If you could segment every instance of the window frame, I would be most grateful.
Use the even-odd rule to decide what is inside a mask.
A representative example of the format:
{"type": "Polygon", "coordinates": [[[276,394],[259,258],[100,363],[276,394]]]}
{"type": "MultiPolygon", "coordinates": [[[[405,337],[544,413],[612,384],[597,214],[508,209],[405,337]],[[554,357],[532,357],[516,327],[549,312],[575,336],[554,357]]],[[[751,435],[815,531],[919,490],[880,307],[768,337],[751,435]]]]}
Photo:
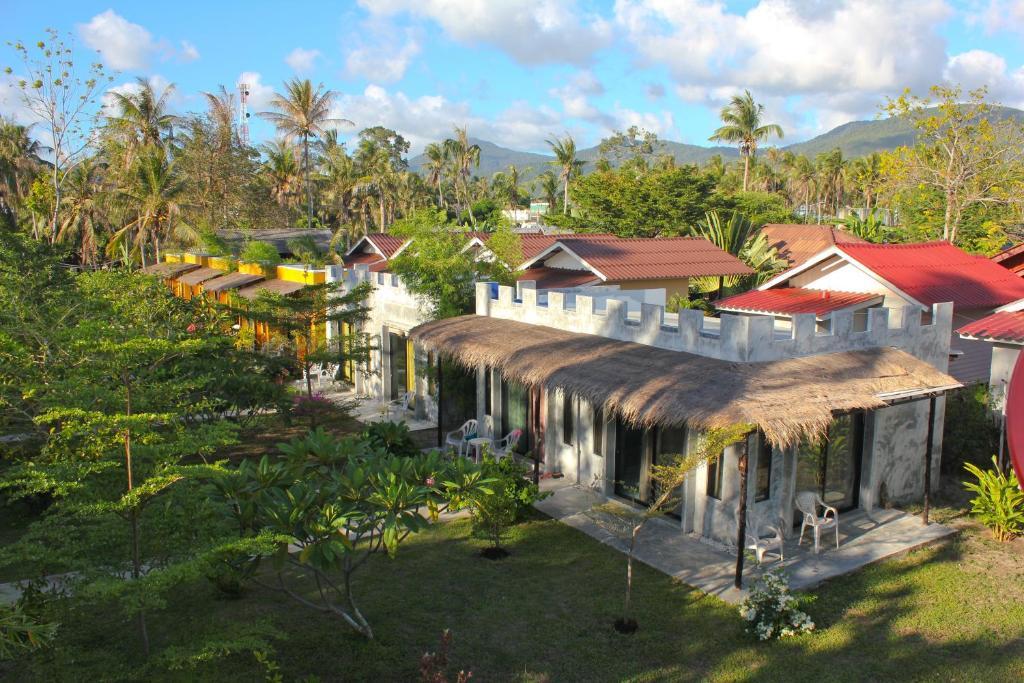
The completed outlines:
{"type": "Polygon", "coordinates": [[[707,466],[706,495],[711,498],[721,501],[723,499],[724,461],[725,450],[723,450],[716,458],[709,460],[707,466]]]}

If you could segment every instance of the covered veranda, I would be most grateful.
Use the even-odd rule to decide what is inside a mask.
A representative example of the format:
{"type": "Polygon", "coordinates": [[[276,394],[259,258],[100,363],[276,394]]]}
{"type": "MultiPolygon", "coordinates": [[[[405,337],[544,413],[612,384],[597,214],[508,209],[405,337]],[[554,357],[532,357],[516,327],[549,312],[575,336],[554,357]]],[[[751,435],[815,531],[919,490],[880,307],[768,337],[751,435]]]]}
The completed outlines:
{"type": "MultiPolygon", "coordinates": [[[[739,424],[761,432],[774,448],[793,451],[798,444],[824,437],[836,416],[858,411],[879,411],[900,402],[916,402],[928,416],[927,452],[920,436],[921,458],[901,463],[928,497],[930,488],[935,398],[958,383],[926,362],[898,349],[883,347],[757,363],[741,363],[485,316],[467,316],[423,324],[410,335],[425,348],[447,356],[468,368],[492,368],[506,379],[531,387],[577,396],[608,414],[643,429],[677,425],[698,431],[739,424]]],[[[897,553],[947,531],[901,513],[869,505],[842,514],[840,554],[808,557],[813,551],[801,549],[786,559],[793,564],[794,581],[805,586],[889,553],[886,544],[896,542],[897,553]],[[879,535],[883,528],[908,541],[893,542],[893,534],[879,535]]],[[[730,466],[738,471],[741,494],[727,501],[714,501],[725,515],[720,517],[734,542],[711,541],[705,536],[685,532],[678,523],[651,524],[644,534],[659,538],[650,552],[656,558],[672,547],[694,545],[685,555],[697,559],[694,572],[679,577],[699,586],[703,575],[738,584],[750,571],[741,552],[751,496],[746,483],[746,447],[735,446],[730,466]]],[[[570,491],[605,501],[608,487],[596,491],[584,484],[550,498],[550,506],[572,498],[570,491]]],[[[585,506],[557,517],[586,525],[585,506]]],[[[792,505],[793,488],[781,492],[778,503],[792,505]]],[[[614,478],[615,472],[605,468],[605,479],[614,478]]],[[[713,592],[723,592],[712,583],[706,586],[713,592]]]]}

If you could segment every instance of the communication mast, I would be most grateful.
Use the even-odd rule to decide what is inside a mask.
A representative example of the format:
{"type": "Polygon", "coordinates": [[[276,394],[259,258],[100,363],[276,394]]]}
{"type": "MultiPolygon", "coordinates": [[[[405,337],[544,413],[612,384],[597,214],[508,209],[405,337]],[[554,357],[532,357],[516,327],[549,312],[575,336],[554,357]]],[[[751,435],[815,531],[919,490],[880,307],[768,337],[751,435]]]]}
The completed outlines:
{"type": "Polygon", "coordinates": [[[250,116],[248,109],[249,87],[247,83],[238,83],[238,87],[240,102],[240,113],[239,136],[241,143],[247,146],[249,143],[249,131],[248,120],[250,116]]]}

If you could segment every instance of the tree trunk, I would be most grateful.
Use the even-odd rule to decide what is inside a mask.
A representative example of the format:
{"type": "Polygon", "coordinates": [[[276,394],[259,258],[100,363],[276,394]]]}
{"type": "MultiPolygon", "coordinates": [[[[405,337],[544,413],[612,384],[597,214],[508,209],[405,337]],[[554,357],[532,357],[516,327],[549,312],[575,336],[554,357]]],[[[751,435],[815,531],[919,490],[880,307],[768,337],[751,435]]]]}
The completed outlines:
{"type": "Polygon", "coordinates": [[[569,177],[567,173],[564,184],[563,205],[563,214],[568,214],[568,198],[569,200],[568,189],[569,177]]]}
{"type": "Polygon", "coordinates": [[[953,222],[953,194],[951,191],[947,191],[945,199],[946,199],[946,203],[944,215],[944,224],[943,239],[953,244],[955,238],[953,222]]]}
{"type": "Polygon", "coordinates": [[[929,523],[931,496],[932,462],[935,419],[936,397],[931,396],[929,400],[929,405],[927,435],[924,474],[925,474],[922,518],[922,522],[926,527],[929,523]]]}
{"type": "Polygon", "coordinates": [[[61,185],[59,181],[58,150],[54,149],[53,179],[55,198],[51,226],[51,243],[57,242],[58,228],[58,221],[59,207],[61,199],[61,185]]]}
{"type": "Polygon", "coordinates": [[[630,544],[627,556],[627,565],[626,588],[623,619],[629,619],[631,611],[631,597],[634,559],[635,548],[638,536],[645,522],[641,522],[632,529],[630,544]]]}
{"type": "Polygon", "coordinates": [[[312,192],[310,182],[309,147],[309,138],[308,133],[304,133],[303,137],[304,143],[304,170],[307,200],[307,222],[306,229],[312,229],[312,217],[313,213],[312,192]]]}
{"type": "Polygon", "coordinates": [[[748,444],[744,441],[738,465],[740,478],[737,541],[737,552],[734,584],[737,589],[741,589],[744,564],[744,557],[746,542],[747,494],[748,484],[748,463],[749,451],[748,444]]]}
{"type": "MultiPolygon", "coordinates": [[[[134,581],[140,578],[142,569],[140,545],[140,533],[137,506],[133,506],[130,513],[131,535],[132,577],[134,581]]],[[[126,429],[124,437],[124,447],[126,467],[127,490],[130,494],[133,489],[133,473],[130,429],[126,429]]],[[[148,657],[150,653],[150,646],[144,610],[140,609],[137,620],[145,656],[148,657]]],[[[126,390],[126,416],[130,417],[132,413],[131,386],[129,381],[123,378],[126,390]]]]}
{"type": "Polygon", "coordinates": [[[750,156],[747,152],[744,156],[744,165],[743,186],[743,190],[745,193],[748,189],[749,169],[750,156]]]}

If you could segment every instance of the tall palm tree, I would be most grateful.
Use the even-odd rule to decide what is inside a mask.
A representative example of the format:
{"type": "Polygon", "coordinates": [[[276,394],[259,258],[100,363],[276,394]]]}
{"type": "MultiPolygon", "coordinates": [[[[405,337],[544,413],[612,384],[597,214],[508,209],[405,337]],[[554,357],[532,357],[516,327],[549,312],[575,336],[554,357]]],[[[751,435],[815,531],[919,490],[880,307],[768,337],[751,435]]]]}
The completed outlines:
{"type": "Polygon", "coordinates": [[[79,258],[83,264],[96,266],[102,230],[107,219],[106,205],[102,181],[102,166],[95,157],[87,157],[68,175],[61,202],[63,206],[63,215],[57,238],[60,242],[74,240],[78,243],[79,258]]]}
{"type": "Polygon", "coordinates": [[[577,159],[577,151],[574,139],[567,134],[564,139],[556,138],[552,140],[546,140],[556,158],[549,163],[559,169],[559,178],[563,184],[563,213],[568,214],[569,192],[569,181],[578,174],[582,167],[583,162],[577,159]]]}
{"type": "Polygon", "coordinates": [[[852,161],[851,171],[853,179],[864,198],[866,210],[871,213],[877,192],[882,183],[881,156],[877,151],[852,161]]]}
{"type": "Polygon", "coordinates": [[[262,170],[269,182],[272,195],[279,205],[287,208],[294,207],[296,192],[301,173],[293,145],[282,139],[277,139],[262,146],[261,150],[267,158],[262,170]]]}
{"type": "Polygon", "coordinates": [[[830,151],[822,153],[817,156],[818,173],[821,179],[822,187],[825,191],[825,204],[828,205],[831,201],[832,215],[837,215],[843,202],[847,165],[840,148],[836,148],[830,151]]]}
{"type": "Polygon", "coordinates": [[[285,93],[275,93],[270,105],[277,110],[258,114],[273,124],[289,139],[301,139],[303,148],[303,165],[304,181],[307,198],[307,227],[312,227],[313,211],[312,186],[310,182],[310,140],[321,137],[329,127],[340,125],[354,125],[350,120],[331,116],[331,109],[338,94],[331,90],[323,90],[323,85],[318,85],[315,90],[310,80],[293,79],[285,82],[285,93]]]}
{"type": "Polygon", "coordinates": [[[427,176],[427,181],[432,187],[436,188],[438,199],[438,206],[443,209],[445,205],[442,189],[445,168],[447,167],[448,161],[446,151],[446,147],[442,144],[434,142],[427,145],[424,151],[426,162],[424,166],[427,176]]]}
{"type": "Polygon", "coordinates": [[[221,149],[229,148],[235,139],[235,119],[236,113],[235,96],[222,85],[220,85],[217,93],[202,92],[208,104],[208,117],[214,125],[217,134],[218,144],[221,149]]]}
{"type": "Polygon", "coordinates": [[[803,203],[805,220],[808,220],[810,216],[810,195],[816,190],[818,182],[817,170],[813,162],[804,155],[798,155],[792,163],[791,176],[795,190],[801,193],[803,203]]]}
{"type": "Polygon", "coordinates": [[[17,221],[17,211],[29,191],[31,184],[42,164],[40,156],[46,148],[30,137],[31,126],[22,126],[0,116],[0,214],[9,214],[14,228],[17,221]]]}
{"type": "Polygon", "coordinates": [[[116,251],[120,243],[125,242],[133,230],[135,235],[135,243],[139,248],[144,268],[147,242],[152,241],[157,262],[160,257],[160,243],[162,238],[173,236],[184,242],[193,243],[199,239],[196,231],[181,219],[187,188],[185,180],[175,171],[173,163],[161,149],[147,146],[140,154],[134,164],[129,186],[119,191],[133,211],[135,217],[115,234],[108,248],[116,251]]]}
{"type": "Polygon", "coordinates": [[[139,151],[146,146],[153,146],[163,149],[167,138],[173,137],[173,126],[178,122],[178,117],[168,112],[168,101],[175,90],[175,84],[169,84],[158,94],[150,80],[138,77],[136,90],[125,92],[111,92],[116,113],[108,118],[114,130],[119,131],[123,138],[127,153],[125,157],[125,168],[130,167],[139,151]]]}
{"type": "Polygon", "coordinates": [[[782,138],[784,134],[782,128],[776,124],[761,124],[764,110],[763,105],[756,103],[749,91],[745,90],[743,95],[734,95],[729,104],[720,111],[720,118],[724,124],[715,131],[709,140],[738,144],[739,150],[744,159],[743,191],[748,190],[750,160],[756,153],[758,143],[772,135],[782,138]]]}
{"type": "Polygon", "coordinates": [[[537,176],[535,180],[535,184],[544,200],[548,203],[549,211],[553,211],[557,204],[557,198],[559,193],[558,180],[557,176],[551,171],[545,171],[537,176]]]}
{"type": "Polygon", "coordinates": [[[465,206],[469,214],[471,222],[475,227],[475,217],[472,210],[472,202],[470,196],[468,184],[471,168],[479,167],[480,161],[481,148],[477,144],[469,142],[468,133],[466,127],[461,128],[455,127],[456,138],[444,140],[444,150],[451,166],[457,182],[456,188],[461,184],[465,201],[465,206]]]}

